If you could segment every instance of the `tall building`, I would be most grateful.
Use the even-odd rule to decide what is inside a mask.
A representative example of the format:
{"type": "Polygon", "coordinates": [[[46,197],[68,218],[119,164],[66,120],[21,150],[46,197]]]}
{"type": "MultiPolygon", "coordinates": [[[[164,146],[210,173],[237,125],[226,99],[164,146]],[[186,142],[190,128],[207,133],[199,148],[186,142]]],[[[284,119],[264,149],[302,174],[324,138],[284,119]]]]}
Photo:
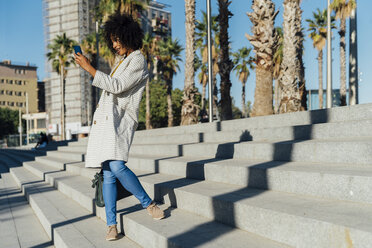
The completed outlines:
{"type": "Polygon", "coordinates": [[[28,93],[28,103],[29,113],[38,113],[38,97],[37,74],[37,67],[28,63],[23,65],[19,64],[12,64],[10,60],[5,60],[2,62],[0,62],[0,107],[6,107],[15,110],[21,109],[24,114],[26,111],[26,93],[28,93]]]}
{"type": "Polygon", "coordinates": [[[141,21],[142,27],[145,33],[147,32],[152,34],[153,37],[162,37],[171,36],[171,12],[167,11],[166,8],[171,6],[155,1],[150,1],[148,8],[144,10],[141,16],[141,21]]]}
{"type": "MultiPolygon", "coordinates": [[[[95,24],[93,21],[93,10],[100,0],[43,0],[43,11],[45,43],[46,46],[51,43],[56,36],[65,33],[67,37],[81,44],[84,38],[89,34],[95,32],[95,24]]],[[[77,133],[83,130],[88,130],[83,126],[89,126],[93,114],[96,100],[94,96],[94,91],[90,83],[92,79],[90,75],[83,70],[73,65],[69,67],[65,83],[66,131],[70,130],[72,134],[77,133]]],[[[48,127],[52,134],[59,133],[61,120],[61,89],[60,76],[52,70],[51,62],[46,58],[46,66],[45,70],[47,75],[45,79],[45,99],[46,111],[48,115],[48,127]]],[[[169,6],[155,1],[150,1],[149,8],[139,15],[144,32],[151,32],[154,37],[158,36],[162,37],[171,35],[171,13],[164,9],[169,6]]],[[[104,65],[100,63],[100,69],[103,69],[104,65]]]]}
{"type": "MultiPolygon", "coordinates": [[[[43,11],[44,27],[45,45],[48,46],[56,36],[65,33],[67,37],[75,41],[80,44],[89,33],[94,32],[95,26],[92,21],[92,11],[96,4],[96,0],[43,0],[43,11]]],[[[66,129],[74,133],[78,132],[81,126],[88,124],[89,110],[88,106],[91,101],[91,93],[90,76],[77,66],[71,65],[67,70],[67,76],[65,82],[65,103],[66,129]]],[[[61,122],[61,89],[60,76],[52,70],[51,62],[46,59],[45,97],[46,110],[48,115],[49,127],[53,130],[58,130],[61,122]]]]}

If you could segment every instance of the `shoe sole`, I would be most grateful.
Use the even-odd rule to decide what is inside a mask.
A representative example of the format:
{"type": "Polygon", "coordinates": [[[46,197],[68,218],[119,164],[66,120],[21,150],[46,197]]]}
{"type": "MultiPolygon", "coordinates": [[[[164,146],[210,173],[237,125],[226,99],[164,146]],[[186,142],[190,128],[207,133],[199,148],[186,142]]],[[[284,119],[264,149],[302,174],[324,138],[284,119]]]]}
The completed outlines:
{"type": "Polygon", "coordinates": [[[106,241],[113,241],[119,239],[117,238],[108,238],[110,239],[106,239],[106,241]]]}

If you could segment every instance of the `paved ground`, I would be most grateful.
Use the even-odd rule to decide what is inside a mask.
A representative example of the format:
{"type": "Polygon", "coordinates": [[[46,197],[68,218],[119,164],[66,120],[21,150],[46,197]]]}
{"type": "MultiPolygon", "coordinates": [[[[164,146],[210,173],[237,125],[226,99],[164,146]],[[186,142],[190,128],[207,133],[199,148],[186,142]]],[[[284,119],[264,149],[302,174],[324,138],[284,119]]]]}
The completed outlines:
{"type": "Polygon", "coordinates": [[[36,248],[54,247],[35,214],[10,174],[8,168],[5,164],[4,158],[0,158],[0,247],[13,248],[19,247],[36,248]]]}

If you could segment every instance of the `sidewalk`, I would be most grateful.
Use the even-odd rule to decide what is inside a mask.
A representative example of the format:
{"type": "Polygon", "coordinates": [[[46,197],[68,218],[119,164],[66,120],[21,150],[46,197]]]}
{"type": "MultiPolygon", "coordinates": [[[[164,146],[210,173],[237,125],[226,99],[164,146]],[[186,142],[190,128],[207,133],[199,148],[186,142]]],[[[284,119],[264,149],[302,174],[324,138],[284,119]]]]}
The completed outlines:
{"type": "MultiPolygon", "coordinates": [[[[0,247],[18,247],[39,248],[54,247],[49,239],[37,217],[35,215],[33,211],[12,177],[9,172],[8,166],[5,165],[9,162],[6,158],[0,155],[0,224],[0,247]]],[[[12,166],[18,166],[13,164],[12,166]]]]}

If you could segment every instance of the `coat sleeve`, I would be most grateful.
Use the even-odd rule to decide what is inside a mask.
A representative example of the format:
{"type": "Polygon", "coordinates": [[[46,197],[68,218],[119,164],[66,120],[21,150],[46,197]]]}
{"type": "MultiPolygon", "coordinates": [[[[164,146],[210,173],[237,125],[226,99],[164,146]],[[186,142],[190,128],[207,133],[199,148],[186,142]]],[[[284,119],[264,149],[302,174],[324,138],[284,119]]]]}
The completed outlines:
{"type": "Polygon", "coordinates": [[[128,65],[125,69],[121,71],[117,71],[113,77],[110,76],[98,70],[96,72],[92,85],[114,94],[118,94],[129,90],[148,77],[148,73],[146,69],[145,62],[144,58],[141,56],[137,56],[130,61],[128,65]]]}

